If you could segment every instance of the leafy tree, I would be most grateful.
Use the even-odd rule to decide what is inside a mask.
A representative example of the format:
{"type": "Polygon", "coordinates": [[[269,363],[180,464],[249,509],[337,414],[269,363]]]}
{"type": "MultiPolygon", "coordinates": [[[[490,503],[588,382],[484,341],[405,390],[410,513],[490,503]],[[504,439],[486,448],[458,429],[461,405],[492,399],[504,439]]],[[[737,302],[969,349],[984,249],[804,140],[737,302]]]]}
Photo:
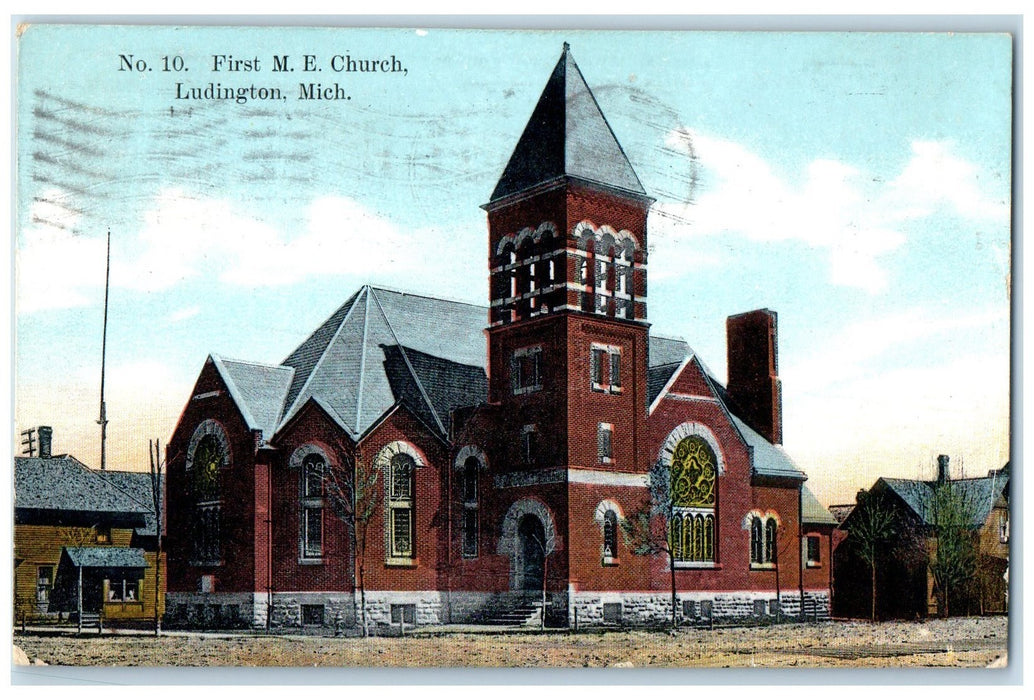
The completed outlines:
{"type": "Polygon", "coordinates": [[[877,569],[898,529],[898,519],[895,511],[882,494],[866,493],[859,494],[857,506],[851,518],[847,541],[852,545],[860,558],[871,568],[871,620],[875,623],[877,607],[877,569]]]}
{"type": "Polygon", "coordinates": [[[659,459],[651,469],[648,475],[649,498],[620,523],[623,535],[629,550],[637,556],[667,555],[671,574],[671,629],[677,628],[677,594],[675,572],[675,555],[670,526],[674,513],[674,508],[671,490],[669,469],[659,459]]]}
{"type": "Polygon", "coordinates": [[[975,579],[978,557],[977,535],[973,527],[974,508],[960,487],[956,489],[950,481],[935,484],[930,506],[929,520],[936,542],[929,566],[934,580],[939,612],[942,617],[948,617],[950,613],[950,601],[953,594],[958,598],[975,579]]]}
{"type": "Polygon", "coordinates": [[[357,447],[354,451],[338,449],[339,464],[325,464],[323,478],[325,495],[335,515],[348,526],[353,557],[353,575],[357,577],[357,584],[360,594],[360,606],[363,636],[369,636],[365,598],[365,557],[369,533],[369,525],[380,501],[380,493],[377,487],[378,471],[362,459],[361,451],[357,447]]]}

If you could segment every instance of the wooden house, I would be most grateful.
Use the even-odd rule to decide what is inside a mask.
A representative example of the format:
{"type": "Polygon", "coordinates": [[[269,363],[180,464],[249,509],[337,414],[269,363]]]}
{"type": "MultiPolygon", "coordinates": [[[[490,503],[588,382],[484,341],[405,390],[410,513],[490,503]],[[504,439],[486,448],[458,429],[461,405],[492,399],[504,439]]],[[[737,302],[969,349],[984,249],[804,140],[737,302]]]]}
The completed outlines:
{"type": "MultiPolygon", "coordinates": [[[[154,619],[157,598],[160,612],[164,612],[164,594],[155,596],[158,523],[154,513],[149,473],[138,472],[95,471],[69,455],[50,456],[48,449],[39,457],[15,457],[14,602],[16,620],[60,619],[80,612],[100,615],[108,622],[146,621],[154,619]]],[[[160,587],[164,589],[164,558],[160,587]]]]}

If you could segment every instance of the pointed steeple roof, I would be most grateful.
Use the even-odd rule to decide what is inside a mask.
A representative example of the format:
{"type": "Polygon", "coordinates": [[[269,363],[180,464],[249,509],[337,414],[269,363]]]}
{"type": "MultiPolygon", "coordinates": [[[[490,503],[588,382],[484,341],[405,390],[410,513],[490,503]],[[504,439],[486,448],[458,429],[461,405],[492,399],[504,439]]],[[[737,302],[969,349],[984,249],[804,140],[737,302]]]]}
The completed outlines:
{"type": "Polygon", "coordinates": [[[565,42],[563,52],[546,85],[518,143],[491,197],[492,202],[562,177],[573,177],[642,196],[646,193],[570,53],[569,46],[565,42]]]}

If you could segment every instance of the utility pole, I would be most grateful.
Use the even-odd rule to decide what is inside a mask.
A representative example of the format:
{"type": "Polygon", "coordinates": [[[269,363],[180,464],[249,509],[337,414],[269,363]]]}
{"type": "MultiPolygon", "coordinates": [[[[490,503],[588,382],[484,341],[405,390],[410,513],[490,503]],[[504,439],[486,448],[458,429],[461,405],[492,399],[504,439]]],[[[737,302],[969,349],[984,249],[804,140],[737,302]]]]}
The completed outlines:
{"type": "Polygon", "coordinates": [[[102,347],[102,360],[100,394],[100,414],[97,422],[101,428],[101,439],[100,470],[106,470],[106,427],[108,422],[106,414],[105,392],[106,340],[110,275],[110,227],[107,233],[107,248],[103,324],[102,347]]]}
{"type": "Polygon", "coordinates": [[[22,454],[34,458],[36,450],[35,436],[36,428],[30,428],[21,432],[22,439],[21,443],[24,449],[22,454]]]}

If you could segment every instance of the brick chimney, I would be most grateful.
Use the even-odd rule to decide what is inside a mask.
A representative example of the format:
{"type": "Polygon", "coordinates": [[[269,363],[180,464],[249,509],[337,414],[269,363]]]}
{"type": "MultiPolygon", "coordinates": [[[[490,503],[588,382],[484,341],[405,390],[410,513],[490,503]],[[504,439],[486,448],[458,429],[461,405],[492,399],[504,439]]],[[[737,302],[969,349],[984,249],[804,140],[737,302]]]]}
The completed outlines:
{"type": "Polygon", "coordinates": [[[752,428],[774,444],[782,444],[781,407],[781,385],[778,377],[777,358],[777,313],[766,308],[728,317],[727,327],[728,390],[735,412],[752,428]]]}
{"type": "MultiPolygon", "coordinates": [[[[937,472],[937,483],[944,483],[950,480],[949,461],[949,455],[939,455],[937,458],[938,471],[937,472]]],[[[42,443],[42,436],[41,438],[41,445],[42,443]]]]}
{"type": "Polygon", "coordinates": [[[37,431],[39,444],[39,457],[45,459],[50,459],[52,456],[52,437],[53,431],[51,426],[39,426],[37,431]]]}

